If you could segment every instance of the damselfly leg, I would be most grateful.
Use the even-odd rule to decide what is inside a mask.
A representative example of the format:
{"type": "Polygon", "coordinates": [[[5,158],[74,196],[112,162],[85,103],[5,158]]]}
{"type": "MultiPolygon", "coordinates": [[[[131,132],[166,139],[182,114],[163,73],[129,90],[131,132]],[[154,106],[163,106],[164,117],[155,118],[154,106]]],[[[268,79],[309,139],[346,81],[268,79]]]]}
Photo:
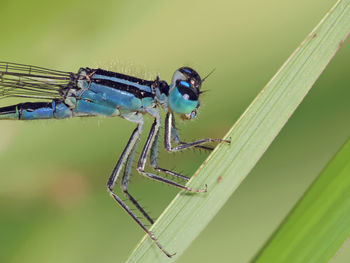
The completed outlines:
{"type": "Polygon", "coordinates": [[[180,144],[174,147],[172,147],[171,142],[173,127],[172,128],[173,120],[172,122],[173,117],[172,113],[168,112],[165,119],[165,125],[164,146],[166,150],[166,151],[173,152],[182,150],[187,149],[193,147],[197,147],[202,146],[201,144],[209,143],[210,142],[216,142],[223,143],[221,142],[230,143],[230,141],[229,140],[215,139],[209,138],[203,139],[188,143],[181,142],[179,139],[180,143],[180,144]]]}
{"type": "Polygon", "coordinates": [[[142,214],[152,225],[154,222],[153,220],[148,214],[137,201],[128,191],[128,186],[130,175],[132,165],[134,157],[138,142],[136,142],[133,147],[126,161],[123,176],[121,180],[121,187],[122,191],[124,194],[133,204],[142,214]]]}
{"type": "MultiPolygon", "coordinates": [[[[203,189],[194,189],[180,184],[149,172],[145,172],[146,159],[151,145],[154,141],[157,133],[159,132],[160,126],[160,117],[159,112],[155,111],[153,113],[149,112],[149,113],[153,115],[155,119],[152,125],[147,139],[137,164],[137,169],[140,174],[145,176],[156,181],[158,181],[190,192],[206,192],[206,187],[203,189]]],[[[182,178],[183,178],[183,176],[165,169],[160,169],[160,171],[163,170],[168,172],[168,174],[182,178]]],[[[154,160],[154,155],[153,158],[154,160]]]]}
{"type": "MultiPolygon", "coordinates": [[[[130,169],[130,165],[132,162],[132,158],[135,152],[136,146],[141,134],[143,125],[143,118],[141,114],[132,114],[128,120],[132,121],[137,123],[137,126],[132,133],[127,144],[117,162],[112,172],[107,184],[107,189],[111,196],[131,217],[146,233],[155,243],[168,257],[172,257],[174,255],[167,252],[161,245],[156,238],[139,219],[131,210],[120,198],[114,191],[114,187],[119,174],[125,162],[127,164],[124,175],[122,181],[122,189],[124,193],[127,192],[128,181],[129,177],[130,169]]],[[[149,216],[147,214],[130,194],[126,194],[133,203],[141,212],[143,214],[147,217],[149,216]]],[[[151,219],[151,223],[153,222],[151,219]]]]}
{"type": "MultiPolygon", "coordinates": [[[[112,172],[107,184],[107,189],[113,198],[133,219],[146,233],[167,256],[169,257],[173,256],[165,250],[155,237],[141,221],[123,201],[119,197],[114,191],[114,187],[119,174],[123,167],[125,166],[123,176],[121,180],[121,189],[126,196],[132,203],[151,224],[153,224],[153,220],[135,199],[130,194],[127,189],[134,155],[143,127],[143,118],[141,114],[132,114],[130,118],[125,118],[131,121],[136,122],[138,126],[134,130],[126,146],[118,160],[116,165],[112,172]]],[[[142,175],[150,179],[160,182],[191,192],[206,192],[206,187],[203,189],[193,189],[149,172],[145,171],[145,167],[148,154],[150,155],[150,163],[153,168],[159,172],[163,172],[169,175],[183,179],[187,181],[189,178],[169,170],[157,167],[157,147],[159,138],[160,124],[160,115],[158,109],[152,109],[147,112],[154,117],[154,121],[151,127],[147,138],[137,163],[137,171],[142,175]]],[[[194,147],[201,144],[212,141],[223,141],[216,139],[206,139],[179,146],[184,146],[183,149],[194,147]]],[[[171,116],[169,113],[166,118],[168,125],[170,122],[170,125],[166,126],[165,130],[171,130],[171,116]]],[[[164,138],[170,138],[171,134],[166,133],[164,138]]],[[[169,147],[169,149],[180,150],[178,149],[169,147]]]]}
{"type": "Polygon", "coordinates": [[[159,128],[155,136],[153,143],[151,147],[150,154],[150,164],[153,169],[159,172],[162,172],[171,176],[176,177],[187,181],[191,178],[189,178],[181,174],[159,167],[157,162],[157,158],[158,152],[157,153],[159,137],[159,130],[160,132],[159,128]]]}
{"type": "MultiPolygon", "coordinates": [[[[170,131],[172,140],[176,143],[179,144],[187,144],[187,142],[182,141],[179,136],[178,133],[175,122],[175,118],[172,117],[171,127],[170,131]]],[[[195,145],[194,147],[196,148],[210,151],[214,149],[214,148],[204,145],[195,145]]]]}

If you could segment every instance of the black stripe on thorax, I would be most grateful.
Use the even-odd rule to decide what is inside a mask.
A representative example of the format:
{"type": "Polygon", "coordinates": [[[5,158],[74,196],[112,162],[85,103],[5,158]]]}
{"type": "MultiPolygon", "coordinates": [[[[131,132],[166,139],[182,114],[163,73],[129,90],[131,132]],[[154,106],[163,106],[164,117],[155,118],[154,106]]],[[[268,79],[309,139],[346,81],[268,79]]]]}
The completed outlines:
{"type": "MultiPolygon", "coordinates": [[[[101,85],[107,86],[114,89],[118,89],[119,90],[128,92],[132,94],[136,97],[140,99],[147,97],[151,97],[154,98],[155,96],[154,94],[140,89],[134,86],[121,83],[109,80],[103,79],[91,79],[91,82],[101,85]]],[[[152,84],[153,84],[153,82],[149,82],[152,84]]]]}
{"type": "Polygon", "coordinates": [[[142,79],[127,75],[110,71],[103,70],[101,69],[96,69],[98,70],[94,70],[94,72],[95,74],[107,76],[121,79],[137,83],[141,85],[145,85],[150,86],[155,82],[153,81],[151,81],[142,79]]]}

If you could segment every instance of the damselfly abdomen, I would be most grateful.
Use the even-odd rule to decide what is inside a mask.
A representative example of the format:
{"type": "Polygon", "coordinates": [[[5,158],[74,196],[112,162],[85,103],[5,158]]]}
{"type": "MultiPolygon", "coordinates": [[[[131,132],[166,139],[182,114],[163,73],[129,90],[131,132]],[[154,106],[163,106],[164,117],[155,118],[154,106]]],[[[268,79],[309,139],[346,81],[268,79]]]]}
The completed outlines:
{"type": "Polygon", "coordinates": [[[173,171],[158,167],[157,160],[157,149],[161,124],[160,109],[166,111],[164,145],[166,151],[172,152],[194,147],[205,149],[212,149],[202,144],[209,142],[222,142],[222,139],[203,139],[189,143],[180,140],[175,125],[174,113],[181,115],[183,119],[195,119],[199,105],[199,98],[202,81],[197,72],[188,67],[183,67],[176,70],[170,84],[157,78],[151,81],[100,69],[80,68],[77,73],[66,72],[15,63],[0,62],[0,99],[9,97],[32,98],[43,100],[39,102],[27,102],[0,108],[0,119],[27,120],[56,118],[61,119],[74,117],[95,116],[119,116],[137,124],[126,146],[118,160],[109,178],[107,185],[107,190],[113,198],[133,219],[168,257],[172,256],[161,245],[154,236],[113,190],[119,174],[124,166],[123,175],[121,179],[121,188],[123,193],[152,225],[153,220],[130,194],[128,190],[128,183],[135,150],[143,127],[143,114],[149,114],[154,120],[137,163],[137,171],[142,175],[154,180],[171,185],[190,192],[205,192],[207,188],[201,189],[194,189],[152,173],[145,171],[146,159],[149,154],[151,167],[157,171],[186,181],[190,179],[173,171]],[[178,146],[172,147],[171,141],[175,142],[178,146]]]}

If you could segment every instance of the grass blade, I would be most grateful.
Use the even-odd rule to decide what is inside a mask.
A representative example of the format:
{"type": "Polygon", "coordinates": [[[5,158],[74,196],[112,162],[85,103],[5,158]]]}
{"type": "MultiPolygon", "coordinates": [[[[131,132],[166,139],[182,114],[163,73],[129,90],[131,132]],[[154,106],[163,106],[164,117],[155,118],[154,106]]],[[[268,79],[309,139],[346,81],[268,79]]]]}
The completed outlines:
{"type": "Polygon", "coordinates": [[[152,242],[147,236],[143,238],[127,262],[174,262],[206,226],[248,174],[277,135],[296,108],[301,102],[348,35],[350,30],[350,0],[345,0],[337,2],[321,21],[317,27],[310,33],[256,98],[228,133],[226,137],[232,140],[231,145],[222,144],[217,147],[194,175],[189,184],[192,188],[202,188],[206,183],[208,187],[208,192],[204,194],[190,194],[182,192],[178,194],[152,227],[152,231],[159,238],[159,242],[171,253],[176,252],[176,256],[169,260],[152,242]]]}
{"type": "Polygon", "coordinates": [[[349,196],[350,190],[350,138],[346,143],[317,178],[271,238],[260,252],[253,262],[313,262],[328,262],[344,242],[350,235],[350,200],[349,196]]]}

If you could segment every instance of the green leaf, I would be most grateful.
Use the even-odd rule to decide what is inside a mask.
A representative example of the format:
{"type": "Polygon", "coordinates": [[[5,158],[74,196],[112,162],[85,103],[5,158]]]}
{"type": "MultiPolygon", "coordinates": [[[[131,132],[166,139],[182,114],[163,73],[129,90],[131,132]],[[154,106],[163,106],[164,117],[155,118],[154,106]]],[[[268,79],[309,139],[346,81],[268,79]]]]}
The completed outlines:
{"type": "Polygon", "coordinates": [[[127,262],[172,262],[176,260],[207,225],[252,169],[285,124],[296,108],[301,102],[324,69],[344,41],[350,30],[350,0],[338,1],[315,28],[300,45],[260,93],[224,138],[231,138],[231,144],[220,144],[201,166],[189,182],[189,186],[195,188],[202,188],[207,183],[209,192],[200,194],[192,194],[180,192],[158,219],[151,229],[165,249],[171,253],[177,252],[175,256],[170,259],[163,254],[147,236],[143,238],[127,262]]]}
{"type": "Polygon", "coordinates": [[[310,263],[315,262],[328,262],[344,242],[350,235],[350,138],[346,143],[322,172],[313,183],[294,208],[257,256],[253,262],[306,262],[310,263]]]}

